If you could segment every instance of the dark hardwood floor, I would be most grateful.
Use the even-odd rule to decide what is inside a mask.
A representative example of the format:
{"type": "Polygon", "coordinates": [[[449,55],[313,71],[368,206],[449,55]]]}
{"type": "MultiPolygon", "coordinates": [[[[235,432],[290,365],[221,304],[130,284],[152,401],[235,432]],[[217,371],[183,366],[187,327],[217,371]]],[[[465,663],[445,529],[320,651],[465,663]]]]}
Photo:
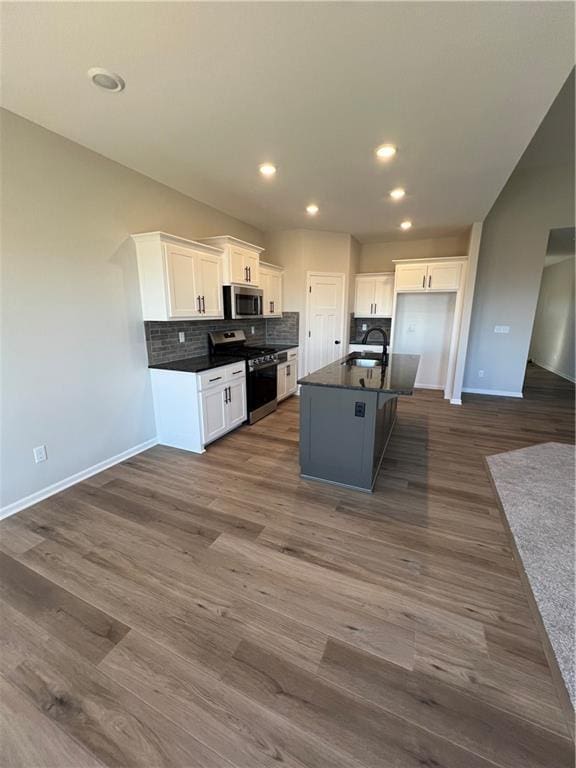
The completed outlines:
{"type": "Polygon", "coordinates": [[[574,388],[546,371],[529,366],[524,400],[466,396],[462,407],[449,406],[436,391],[401,399],[396,428],[373,496],[298,479],[298,400],[294,397],[261,423],[235,431],[199,456],[159,446],[12,517],[0,524],[2,768],[156,767],[267,768],[278,765],[320,768],[567,768],[573,765],[573,746],[567,722],[483,461],[485,455],[547,441],[574,442],[574,388]]]}

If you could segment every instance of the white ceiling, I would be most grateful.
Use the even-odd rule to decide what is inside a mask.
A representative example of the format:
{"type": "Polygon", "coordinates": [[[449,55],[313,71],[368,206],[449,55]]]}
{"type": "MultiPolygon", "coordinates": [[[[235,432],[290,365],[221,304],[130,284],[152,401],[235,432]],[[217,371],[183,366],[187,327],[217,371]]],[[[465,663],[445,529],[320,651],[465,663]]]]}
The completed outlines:
{"type": "Polygon", "coordinates": [[[412,218],[417,231],[434,232],[462,226],[485,216],[573,66],[573,3],[491,2],[270,3],[2,2],[2,106],[104,155],[265,230],[304,226],[353,233],[365,241],[392,238],[402,218],[412,218]],[[127,90],[119,95],[98,91],[84,74],[90,66],[104,66],[124,76],[127,90]],[[386,165],[374,161],[374,147],[387,140],[398,144],[398,157],[386,165]],[[263,160],[278,164],[278,177],[266,182],[256,171],[263,160]],[[387,191],[400,184],[408,189],[407,199],[394,205],[387,198],[387,191]],[[321,212],[313,221],[303,211],[309,201],[318,202],[321,212]]]}

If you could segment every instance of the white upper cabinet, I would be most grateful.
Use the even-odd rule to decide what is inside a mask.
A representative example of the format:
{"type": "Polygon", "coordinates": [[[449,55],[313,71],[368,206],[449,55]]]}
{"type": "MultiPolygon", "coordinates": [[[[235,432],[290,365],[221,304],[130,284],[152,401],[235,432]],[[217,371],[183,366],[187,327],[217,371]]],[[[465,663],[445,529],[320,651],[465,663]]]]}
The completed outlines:
{"type": "Polygon", "coordinates": [[[283,270],[279,267],[261,262],[260,265],[260,286],[263,291],[263,314],[268,317],[281,316],[283,309],[282,301],[283,285],[283,270]]]}
{"type": "Polygon", "coordinates": [[[357,275],[355,279],[355,292],[354,315],[361,318],[374,317],[391,317],[393,309],[394,279],[394,273],[380,273],[376,274],[357,275]]]}
{"type": "Polygon", "coordinates": [[[260,286],[260,254],[265,249],[230,236],[219,236],[201,239],[202,243],[222,249],[223,253],[223,278],[226,285],[232,284],[249,285],[255,287],[260,286]]]}
{"type": "Polygon", "coordinates": [[[403,292],[458,291],[460,287],[464,262],[456,260],[448,261],[414,262],[405,264],[397,263],[395,277],[395,291],[403,292]]]}
{"type": "Polygon", "coordinates": [[[201,319],[214,319],[223,318],[223,257],[221,249],[159,232],[132,235],[136,245],[141,296],[144,320],[201,319]]]}
{"type": "Polygon", "coordinates": [[[433,291],[454,291],[458,290],[460,286],[463,264],[462,262],[438,262],[428,264],[427,281],[427,289],[433,291]]]}
{"type": "Polygon", "coordinates": [[[413,264],[399,264],[396,266],[395,279],[395,291],[408,291],[425,290],[426,286],[427,268],[427,264],[419,263],[413,264]]]}

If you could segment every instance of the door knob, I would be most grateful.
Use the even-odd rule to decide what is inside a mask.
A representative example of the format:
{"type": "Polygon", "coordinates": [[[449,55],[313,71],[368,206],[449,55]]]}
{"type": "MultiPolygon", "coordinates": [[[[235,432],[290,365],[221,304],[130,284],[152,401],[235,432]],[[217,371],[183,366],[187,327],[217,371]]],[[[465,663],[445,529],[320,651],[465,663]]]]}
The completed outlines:
{"type": "Polygon", "coordinates": [[[342,342],[339,340],[335,340],[334,344],[335,343],[337,345],[338,345],[342,342]]]}

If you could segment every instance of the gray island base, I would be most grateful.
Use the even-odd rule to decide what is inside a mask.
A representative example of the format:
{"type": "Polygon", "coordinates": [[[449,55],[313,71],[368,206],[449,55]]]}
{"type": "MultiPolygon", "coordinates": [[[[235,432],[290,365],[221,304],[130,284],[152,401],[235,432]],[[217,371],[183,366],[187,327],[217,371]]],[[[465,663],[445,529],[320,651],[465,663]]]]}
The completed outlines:
{"type": "Polygon", "coordinates": [[[391,354],[387,365],[383,365],[382,357],[373,353],[351,353],[345,357],[301,379],[300,432],[300,464],[302,477],[331,483],[371,493],[395,423],[398,395],[412,395],[420,357],[416,355],[391,354]]]}

